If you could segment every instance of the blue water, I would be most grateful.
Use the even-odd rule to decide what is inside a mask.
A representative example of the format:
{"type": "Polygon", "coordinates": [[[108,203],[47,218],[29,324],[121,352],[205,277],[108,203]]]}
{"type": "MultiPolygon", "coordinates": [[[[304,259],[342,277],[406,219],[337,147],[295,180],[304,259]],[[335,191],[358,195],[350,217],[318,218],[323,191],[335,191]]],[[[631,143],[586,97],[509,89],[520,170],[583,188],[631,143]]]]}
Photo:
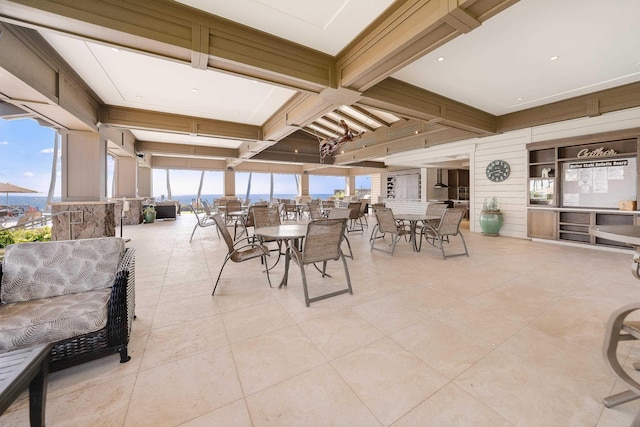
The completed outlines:
{"type": "MultiPolygon", "coordinates": [[[[8,205],[13,206],[20,206],[27,210],[30,206],[40,211],[44,211],[47,198],[43,196],[30,196],[8,195],[8,205]]],[[[178,201],[182,204],[190,204],[196,197],[195,193],[188,195],[174,195],[173,199],[178,201]]],[[[269,201],[269,194],[250,194],[251,202],[257,202],[262,200],[269,201]]],[[[202,194],[201,199],[211,202],[215,199],[222,197],[220,194],[202,194]]],[[[292,194],[274,194],[272,197],[282,199],[293,199],[298,195],[292,194]]],[[[314,194],[310,197],[326,199],[334,194],[314,194]]],[[[0,205],[7,205],[7,199],[5,194],[0,194],[0,205]]],[[[54,197],[52,202],[60,202],[60,197],[54,197]]],[[[245,195],[239,195],[243,200],[245,195]]],[[[160,200],[160,197],[156,197],[156,200],[160,200]]]]}

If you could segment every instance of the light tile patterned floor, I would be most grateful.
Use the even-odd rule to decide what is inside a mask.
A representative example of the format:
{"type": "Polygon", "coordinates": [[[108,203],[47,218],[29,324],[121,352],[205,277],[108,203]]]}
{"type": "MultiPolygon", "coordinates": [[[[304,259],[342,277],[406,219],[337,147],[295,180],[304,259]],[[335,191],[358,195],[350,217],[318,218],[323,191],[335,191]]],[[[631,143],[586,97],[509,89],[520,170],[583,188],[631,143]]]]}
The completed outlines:
{"type": "MultiPolygon", "coordinates": [[[[213,228],[198,229],[192,243],[188,241],[195,219],[187,213],[177,220],[125,227],[124,232],[136,249],[137,314],[130,346],[131,362],[119,365],[117,355],[51,374],[46,414],[48,426],[389,426],[625,426],[640,409],[640,401],[605,410],[600,398],[622,389],[605,367],[600,354],[605,321],[613,310],[640,297],[640,284],[629,274],[631,255],[504,238],[492,238],[465,231],[471,256],[442,260],[438,250],[428,247],[415,254],[404,240],[399,243],[394,256],[368,248],[369,231],[348,234],[356,259],[348,261],[355,295],[337,296],[305,308],[299,270],[293,264],[288,289],[269,288],[259,261],[227,265],[215,297],[210,294],[226,250],[213,228]]],[[[2,426],[28,426],[26,393],[0,420],[2,426]]],[[[329,266],[333,279],[321,279],[315,271],[308,271],[312,289],[341,284],[343,277],[339,263],[329,266]]],[[[640,347],[626,346],[629,359],[640,359],[640,347]]],[[[275,284],[282,277],[282,263],[271,274],[275,284]]]]}

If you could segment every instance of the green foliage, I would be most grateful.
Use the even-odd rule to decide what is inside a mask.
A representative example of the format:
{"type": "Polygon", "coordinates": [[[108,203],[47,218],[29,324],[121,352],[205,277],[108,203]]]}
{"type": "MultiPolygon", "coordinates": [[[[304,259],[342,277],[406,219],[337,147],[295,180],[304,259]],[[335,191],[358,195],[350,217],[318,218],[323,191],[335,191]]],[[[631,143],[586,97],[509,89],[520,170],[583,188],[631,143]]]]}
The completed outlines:
{"type": "Polygon", "coordinates": [[[483,210],[486,211],[499,211],[497,197],[493,196],[491,200],[489,202],[486,198],[483,203],[483,210]]]}
{"type": "Polygon", "coordinates": [[[156,213],[155,207],[153,206],[148,206],[143,209],[143,215],[154,214],[156,213]]]}
{"type": "Polygon", "coordinates": [[[16,243],[40,241],[51,241],[51,227],[47,226],[33,229],[0,230],[0,248],[6,248],[8,245],[16,243]]]}

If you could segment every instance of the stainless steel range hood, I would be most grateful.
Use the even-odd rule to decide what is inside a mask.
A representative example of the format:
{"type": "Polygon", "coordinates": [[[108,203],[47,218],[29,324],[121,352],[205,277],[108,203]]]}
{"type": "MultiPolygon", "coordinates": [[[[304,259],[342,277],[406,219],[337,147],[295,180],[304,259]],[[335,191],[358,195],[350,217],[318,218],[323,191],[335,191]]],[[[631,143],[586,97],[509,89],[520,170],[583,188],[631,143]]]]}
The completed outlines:
{"type": "Polygon", "coordinates": [[[442,169],[437,169],[437,175],[436,182],[434,185],[434,189],[448,188],[448,185],[444,184],[442,181],[442,169]]]}

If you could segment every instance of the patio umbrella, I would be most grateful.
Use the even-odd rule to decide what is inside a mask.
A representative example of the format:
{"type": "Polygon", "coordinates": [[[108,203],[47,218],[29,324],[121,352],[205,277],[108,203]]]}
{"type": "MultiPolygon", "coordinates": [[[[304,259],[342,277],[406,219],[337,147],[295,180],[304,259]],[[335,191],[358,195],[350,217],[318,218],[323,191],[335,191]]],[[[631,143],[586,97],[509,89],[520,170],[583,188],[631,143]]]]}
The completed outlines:
{"type": "Polygon", "coordinates": [[[33,190],[17,186],[13,184],[7,183],[0,183],[0,193],[5,192],[6,194],[6,204],[8,207],[9,203],[8,200],[9,193],[38,193],[38,191],[33,190]]]}

